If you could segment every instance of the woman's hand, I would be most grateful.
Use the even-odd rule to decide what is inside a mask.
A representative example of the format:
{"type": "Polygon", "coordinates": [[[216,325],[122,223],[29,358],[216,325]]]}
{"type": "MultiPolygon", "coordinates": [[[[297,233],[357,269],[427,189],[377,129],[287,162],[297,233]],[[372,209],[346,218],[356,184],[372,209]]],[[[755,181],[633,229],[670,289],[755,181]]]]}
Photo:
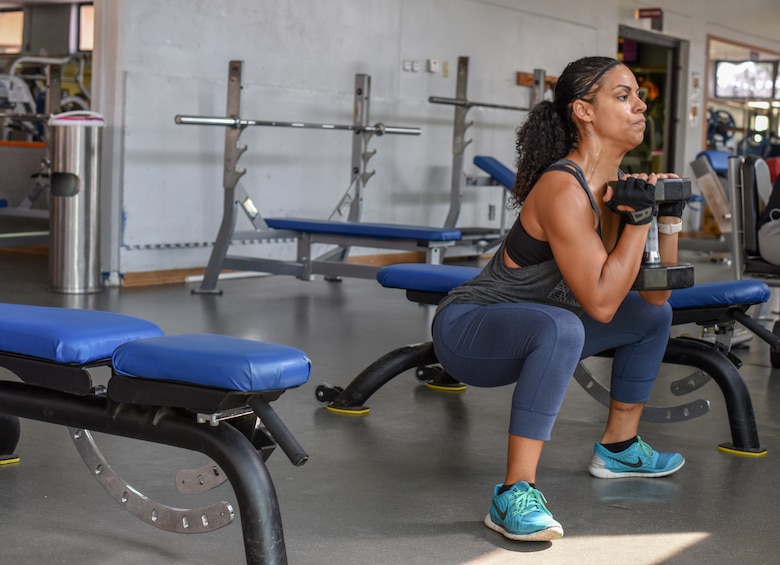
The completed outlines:
{"type": "MultiPolygon", "coordinates": [[[[680,200],[682,201],[659,203],[658,206],[658,223],[677,223],[681,219],[683,210],[687,202],[680,200]]],[[[679,178],[679,175],[672,173],[662,173],[657,175],[657,179],[672,179],[679,178]]]]}
{"type": "Polygon", "coordinates": [[[655,186],[658,176],[654,173],[649,175],[644,173],[626,175],[613,185],[608,183],[604,196],[604,201],[611,210],[623,216],[626,223],[634,225],[644,225],[650,223],[657,210],[655,198],[655,186]]]}

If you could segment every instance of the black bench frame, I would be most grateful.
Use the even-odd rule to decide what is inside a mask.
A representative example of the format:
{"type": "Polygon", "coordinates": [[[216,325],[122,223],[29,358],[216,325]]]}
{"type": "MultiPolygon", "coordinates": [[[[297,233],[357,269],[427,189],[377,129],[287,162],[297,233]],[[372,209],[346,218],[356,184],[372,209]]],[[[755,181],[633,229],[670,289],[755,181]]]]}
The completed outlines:
{"type": "MultiPolygon", "coordinates": [[[[235,493],[240,512],[247,565],[286,565],[287,556],[277,495],[265,461],[278,444],[296,466],[304,463],[307,457],[300,446],[268,404],[282,394],[284,390],[244,393],[169,382],[155,381],[112,374],[107,388],[93,385],[90,369],[109,365],[110,360],[88,365],[65,365],[16,354],[0,352],[0,365],[17,375],[23,382],[0,381],[0,414],[17,417],[177,447],[201,453],[212,459],[223,471],[235,493]],[[218,421],[205,421],[197,415],[224,413],[246,406],[243,417],[218,426],[218,421]],[[264,426],[264,430],[255,426],[258,421],[264,426]]],[[[8,418],[0,420],[0,425],[9,425],[8,418]]]]}
{"type": "MultiPolygon", "coordinates": [[[[695,367],[710,376],[720,388],[726,403],[732,442],[719,444],[721,451],[750,456],[762,456],[767,452],[760,444],[750,394],[738,370],[742,363],[729,349],[730,340],[720,340],[713,343],[695,339],[679,337],[670,339],[663,361],[667,363],[695,367]]],[[[324,384],[317,386],[316,395],[319,401],[328,403],[328,408],[338,412],[367,413],[366,402],[370,396],[395,377],[410,369],[416,369],[418,377],[431,380],[432,384],[445,387],[460,384],[440,368],[430,368],[438,363],[432,341],[404,346],[386,354],[368,366],[344,388],[324,384]]],[[[747,315],[750,304],[707,308],[675,309],[673,316],[673,325],[694,322],[701,325],[717,325],[722,335],[731,334],[735,322],[739,321],[777,349],[780,339],[747,315]]],[[[447,294],[408,289],[405,294],[410,301],[435,306],[447,294]]],[[[686,392],[694,390],[707,381],[703,379],[686,392]]],[[[673,383],[673,390],[680,389],[680,383],[673,383]]],[[[604,403],[597,393],[592,395],[604,403]]],[[[610,351],[601,355],[610,356],[610,351]]],[[[581,384],[587,384],[578,378],[581,384]]]]}

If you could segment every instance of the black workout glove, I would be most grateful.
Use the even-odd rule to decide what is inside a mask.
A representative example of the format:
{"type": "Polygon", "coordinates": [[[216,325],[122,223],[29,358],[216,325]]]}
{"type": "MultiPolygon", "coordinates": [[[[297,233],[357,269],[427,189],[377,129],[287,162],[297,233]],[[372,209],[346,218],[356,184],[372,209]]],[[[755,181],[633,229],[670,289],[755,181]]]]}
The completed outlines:
{"type": "Polygon", "coordinates": [[[658,217],[665,216],[676,217],[681,218],[686,202],[684,201],[679,201],[675,202],[664,202],[658,204],[658,217]]]}
{"type": "Polygon", "coordinates": [[[607,207],[622,216],[628,224],[641,225],[650,223],[657,210],[655,198],[655,185],[649,184],[644,180],[633,177],[626,177],[614,183],[610,183],[614,192],[612,199],[606,202],[607,207]],[[621,205],[632,207],[635,211],[626,211],[617,209],[621,205]]]}

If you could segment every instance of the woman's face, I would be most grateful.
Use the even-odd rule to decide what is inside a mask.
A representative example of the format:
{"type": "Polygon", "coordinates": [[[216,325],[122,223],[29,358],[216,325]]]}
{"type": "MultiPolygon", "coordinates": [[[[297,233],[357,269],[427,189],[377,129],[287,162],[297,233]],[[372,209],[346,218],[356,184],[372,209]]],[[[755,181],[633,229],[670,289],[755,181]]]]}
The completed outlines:
{"type": "Polygon", "coordinates": [[[599,134],[620,144],[625,144],[627,151],[636,147],[643,142],[646,128],[644,113],[647,107],[638,95],[638,84],[632,71],[623,65],[619,65],[606,73],[603,79],[601,88],[595,96],[595,117],[593,121],[593,127],[599,134]]]}

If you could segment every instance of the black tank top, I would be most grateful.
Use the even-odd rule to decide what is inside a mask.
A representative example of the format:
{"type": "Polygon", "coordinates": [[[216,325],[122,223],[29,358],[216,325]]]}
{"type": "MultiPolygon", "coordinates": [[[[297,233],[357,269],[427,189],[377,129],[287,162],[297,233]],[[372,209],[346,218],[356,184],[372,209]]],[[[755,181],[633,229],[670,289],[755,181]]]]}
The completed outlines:
{"type": "MultiPolygon", "coordinates": [[[[519,215],[506,237],[505,248],[510,259],[521,267],[525,267],[541,263],[553,259],[553,253],[548,242],[536,239],[529,235],[523,226],[519,215]]],[[[600,218],[600,214],[597,206],[592,197],[583,172],[577,164],[569,160],[561,159],[546,169],[543,174],[549,171],[563,171],[572,174],[588,195],[592,207],[600,218]]],[[[599,220],[599,235],[601,235],[601,226],[599,220]]]]}

